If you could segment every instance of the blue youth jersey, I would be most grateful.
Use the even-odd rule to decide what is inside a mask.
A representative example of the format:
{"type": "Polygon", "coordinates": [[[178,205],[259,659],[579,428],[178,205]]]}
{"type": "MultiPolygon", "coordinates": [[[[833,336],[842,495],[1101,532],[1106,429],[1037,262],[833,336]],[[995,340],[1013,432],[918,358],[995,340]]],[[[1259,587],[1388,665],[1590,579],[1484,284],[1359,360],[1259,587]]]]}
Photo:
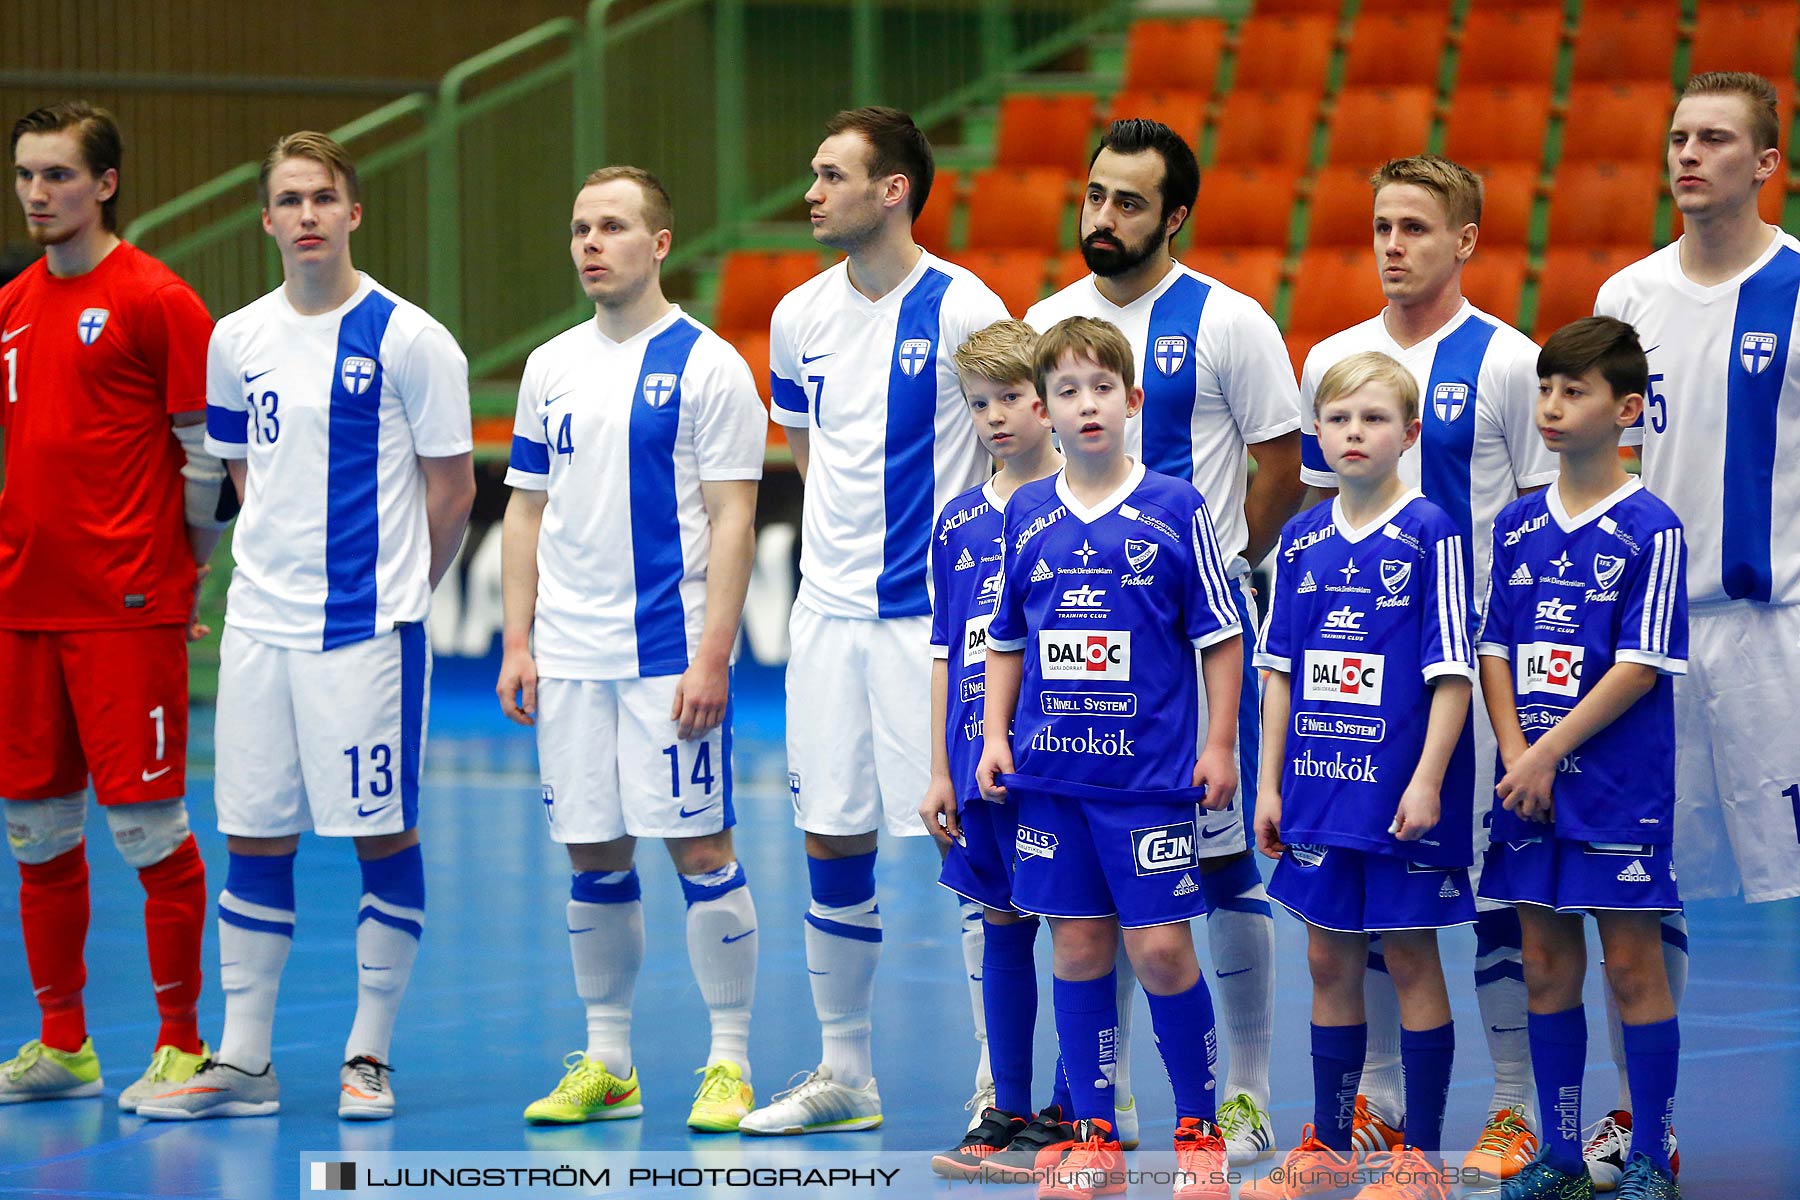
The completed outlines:
{"type": "MultiPolygon", "coordinates": [[[[1573,518],[1563,507],[1557,485],[1519,499],[1502,511],[1494,529],[1494,570],[1477,652],[1511,662],[1515,701],[1526,741],[1533,742],[1562,721],[1617,661],[1640,663],[1659,671],[1651,690],[1559,764],[1554,789],[1556,836],[1582,841],[1662,845],[1671,841],[1674,799],[1674,737],[1672,676],[1686,672],[1687,640],[1686,556],[1681,523],[1670,508],[1634,479],[1605,500],[1573,518]]],[[[1543,825],[1522,820],[1495,802],[1490,831],[1494,842],[1542,837],[1543,825]]]]}
{"type": "MultiPolygon", "coordinates": [[[[1271,604],[1256,655],[1256,664],[1291,676],[1291,709],[1282,782],[1282,838],[1287,843],[1332,845],[1389,854],[1436,867],[1468,866],[1472,860],[1472,807],[1457,802],[1442,804],[1439,824],[1416,841],[1403,842],[1387,832],[1424,747],[1434,681],[1451,676],[1475,680],[1464,541],[1452,518],[1414,489],[1360,530],[1346,524],[1337,501],[1319,504],[1291,520],[1282,531],[1271,604]]],[[[1472,727],[1466,721],[1442,783],[1442,796],[1468,796],[1473,787],[1472,727]]]]}
{"type": "Polygon", "coordinates": [[[1206,504],[1191,483],[1136,466],[1117,492],[1092,509],[1078,502],[1061,474],[1020,487],[1005,508],[1003,582],[987,641],[995,651],[1024,651],[1023,678],[1011,736],[1018,773],[1139,793],[1191,787],[1196,757],[1198,698],[1195,652],[1243,632],[1206,504]]]}
{"type": "Polygon", "coordinates": [[[932,647],[934,656],[946,659],[948,684],[944,731],[950,775],[959,802],[977,798],[976,770],[982,750],[987,632],[1001,589],[1003,502],[988,482],[959,495],[942,509],[930,548],[933,584],[932,647]]]}

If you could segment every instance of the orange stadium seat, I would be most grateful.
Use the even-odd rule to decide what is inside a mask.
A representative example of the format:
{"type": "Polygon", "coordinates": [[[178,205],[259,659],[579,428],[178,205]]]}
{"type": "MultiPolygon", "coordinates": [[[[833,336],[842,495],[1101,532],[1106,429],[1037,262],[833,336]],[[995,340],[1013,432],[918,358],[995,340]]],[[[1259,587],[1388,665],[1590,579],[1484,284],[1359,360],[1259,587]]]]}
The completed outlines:
{"type": "Polygon", "coordinates": [[[1479,246],[1522,246],[1528,243],[1533,208],[1537,192],[1538,167],[1534,164],[1519,162],[1465,163],[1483,182],[1483,210],[1480,225],[1479,246]]]}
{"type": "Polygon", "coordinates": [[[1066,172],[1085,162],[1092,149],[1095,98],[1089,93],[1067,94],[1009,94],[1001,100],[996,165],[1021,167],[1044,166],[1066,172]]]}
{"type": "Polygon", "coordinates": [[[1063,243],[1071,177],[1063,170],[1041,167],[1029,168],[995,167],[976,172],[968,205],[966,247],[970,249],[1032,249],[1044,254],[1055,250],[1063,243]]]}
{"type": "Polygon", "coordinates": [[[1662,189],[1662,170],[1653,159],[1620,162],[1565,163],[1557,172],[1550,191],[1549,245],[1626,246],[1648,253],[1653,234],[1658,199],[1662,189]]]}
{"type": "Polygon", "coordinates": [[[1012,316],[1019,317],[1044,294],[1046,258],[1040,250],[993,250],[989,251],[963,251],[953,255],[952,260],[972,272],[999,296],[1012,316]]]}
{"type": "Polygon", "coordinates": [[[1378,84],[1391,86],[1421,85],[1436,89],[1448,30],[1448,13],[1415,11],[1371,12],[1366,10],[1358,16],[1348,45],[1343,82],[1347,86],[1378,84]]]}
{"type": "Polygon", "coordinates": [[[1627,4],[1585,5],[1576,36],[1573,73],[1574,81],[1669,81],[1674,52],[1679,39],[1680,3],[1676,0],[1630,0],[1627,4]]]}
{"type": "Polygon", "coordinates": [[[960,176],[954,168],[937,168],[925,207],[912,225],[912,235],[915,242],[930,251],[941,256],[949,249],[953,215],[958,199],[960,176]]]}
{"type": "Polygon", "coordinates": [[[1284,340],[1296,379],[1301,375],[1306,356],[1317,342],[1330,334],[1319,334],[1310,332],[1295,334],[1284,334],[1284,340]]]}
{"type": "Polygon", "coordinates": [[[1795,71],[1796,47],[1800,40],[1800,7],[1791,0],[1773,0],[1767,3],[1740,3],[1733,0],[1700,0],[1696,13],[1689,65],[1691,74],[1716,70],[1751,71],[1777,81],[1791,80],[1795,71]]]}
{"type": "Polygon", "coordinates": [[[769,357],[770,337],[766,330],[743,329],[730,332],[728,339],[744,359],[750,370],[765,407],[770,403],[769,357]]]}
{"type": "Polygon", "coordinates": [[[1340,11],[1342,7],[1340,0],[1256,0],[1255,12],[1259,14],[1323,14],[1335,17],[1340,11]]]}
{"type": "Polygon", "coordinates": [[[1081,279],[1090,273],[1078,249],[1059,253],[1049,261],[1049,265],[1052,290],[1060,290],[1081,279]]]}
{"type": "Polygon", "coordinates": [[[1365,319],[1379,311],[1385,304],[1375,263],[1369,249],[1319,248],[1302,253],[1294,287],[1288,325],[1290,334],[1311,335],[1313,342],[1365,319]]]}
{"type": "Polygon", "coordinates": [[[1462,286],[1463,293],[1475,306],[1508,323],[1516,325],[1523,286],[1527,275],[1527,250],[1522,246],[1479,248],[1465,267],[1462,286]]]}
{"type": "Polygon", "coordinates": [[[1544,137],[1551,113],[1550,88],[1502,84],[1459,87],[1453,96],[1448,115],[1445,154],[1458,161],[1512,161],[1536,164],[1542,161],[1544,137]]]}
{"type": "Polygon", "coordinates": [[[1457,85],[1513,83],[1550,86],[1555,70],[1560,42],[1562,18],[1560,8],[1517,8],[1510,6],[1472,12],[1466,20],[1460,39],[1460,56],[1457,69],[1457,85]]]}
{"type": "Polygon", "coordinates": [[[1124,83],[1129,89],[1195,90],[1210,96],[1215,87],[1219,63],[1226,38],[1225,23],[1213,18],[1149,19],[1135,21],[1129,30],[1124,83]]]}
{"type": "Polygon", "coordinates": [[[1648,250],[1616,247],[1553,247],[1546,252],[1538,282],[1537,307],[1533,336],[1540,344],[1557,329],[1573,320],[1592,315],[1598,290],[1612,275],[1643,256],[1648,250]]]}
{"type": "Polygon", "coordinates": [[[1226,98],[1215,133],[1213,164],[1226,165],[1256,163],[1303,168],[1309,160],[1313,136],[1313,116],[1318,108],[1319,90],[1312,88],[1285,89],[1234,89],[1226,98]]]}
{"type": "Polygon", "coordinates": [[[820,272],[820,257],[813,251],[739,251],[728,252],[724,260],[713,326],[722,331],[760,331],[766,334],[772,309],[785,294],[820,272]]]}
{"type": "Polygon", "coordinates": [[[1283,251],[1270,247],[1253,247],[1235,248],[1200,246],[1192,247],[1180,256],[1182,262],[1193,269],[1219,280],[1229,287],[1252,297],[1267,310],[1272,309],[1280,282],[1284,256],[1283,251]]]}
{"type": "Polygon", "coordinates": [[[1570,89],[1562,139],[1562,161],[1641,160],[1655,162],[1666,146],[1669,121],[1674,101],[1670,84],[1666,80],[1635,83],[1576,83],[1570,89]]]}
{"type": "Polygon", "coordinates": [[[1434,89],[1425,86],[1393,87],[1359,86],[1342,89],[1329,116],[1328,163],[1373,167],[1393,157],[1422,152],[1427,148],[1434,115],[1434,89]]]}
{"type": "Polygon", "coordinates": [[[1357,247],[1368,253],[1372,244],[1372,190],[1369,182],[1371,171],[1368,167],[1338,165],[1322,168],[1311,189],[1310,216],[1307,244],[1313,247],[1357,247]]]}
{"type": "Polygon", "coordinates": [[[1301,177],[1300,168],[1275,166],[1226,166],[1204,171],[1195,211],[1186,228],[1194,246],[1261,246],[1284,249],[1288,242],[1290,215],[1301,177]]]}
{"type": "Polygon", "coordinates": [[[1197,90],[1125,90],[1116,94],[1108,108],[1106,122],[1124,118],[1145,118],[1159,121],[1173,129],[1192,145],[1197,145],[1204,125],[1207,102],[1206,95],[1197,90]]]}
{"type": "Polygon", "coordinates": [[[1236,56],[1233,89],[1249,88],[1322,87],[1335,41],[1336,14],[1256,14],[1247,19],[1241,27],[1236,56]]]}

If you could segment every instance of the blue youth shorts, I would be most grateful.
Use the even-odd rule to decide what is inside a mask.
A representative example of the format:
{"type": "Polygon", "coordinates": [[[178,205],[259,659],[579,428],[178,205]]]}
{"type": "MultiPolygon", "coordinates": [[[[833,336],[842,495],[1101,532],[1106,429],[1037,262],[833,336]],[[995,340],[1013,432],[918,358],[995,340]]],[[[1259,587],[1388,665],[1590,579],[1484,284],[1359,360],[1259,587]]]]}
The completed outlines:
{"type": "Polygon", "coordinates": [[[942,886],[963,897],[989,909],[1009,911],[1013,908],[1012,899],[1018,807],[1016,798],[997,803],[978,797],[960,802],[958,815],[963,837],[952,842],[944,859],[939,881],[942,886]]]}
{"type": "Polygon", "coordinates": [[[1268,895],[1310,925],[1341,932],[1368,933],[1396,930],[1447,928],[1475,922],[1476,910],[1467,867],[1445,868],[1419,865],[1396,856],[1336,846],[1289,844],[1267,885],[1268,895]]]}
{"type": "Polygon", "coordinates": [[[1496,842],[1486,851],[1479,893],[1482,898],[1514,904],[1529,904],[1564,912],[1601,910],[1673,912],[1682,910],[1669,845],[1592,843],[1551,836],[1527,841],[1496,842]]]}
{"type": "Polygon", "coordinates": [[[1130,792],[1029,776],[1005,775],[999,779],[1018,806],[1012,903],[1020,912],[1049,917],[1090,918],[1116,916],[1122,928],[1140,928],[1186,921],[1206,914],[1206,907],[1198,876],[1201,815],[1198,801],[1203,789],[1187,788],[1150,792],[1130,792]]]}

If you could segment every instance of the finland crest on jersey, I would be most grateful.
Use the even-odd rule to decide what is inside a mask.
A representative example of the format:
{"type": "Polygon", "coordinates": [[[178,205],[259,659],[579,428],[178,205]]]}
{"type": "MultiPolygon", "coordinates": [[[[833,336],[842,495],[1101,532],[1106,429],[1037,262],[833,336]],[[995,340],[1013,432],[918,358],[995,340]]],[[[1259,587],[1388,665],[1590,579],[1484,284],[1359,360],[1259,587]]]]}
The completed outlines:
{"type": "MultiPolygon", "coordinates": [[[[1557,485],[1514,502],[1501,512],[1494,531],[1494,582],[1479,640],[1478,653],[1511,662],[1520,724],[1529,743],[1556,727],[1617,661],[1645,664],[1659,672],[1653,689],[1559,764],[1555,785],[1557,837],[1586,841],[1668,845],[1672,834],[1674,791],[1672,676],[1685,673],[1687,652],[1686,558],[1680,521],[1634,478],[1611,496],[1580,515],[1567,514],[1557,485]]],[[[1495,802],[1490,833],[1495,842],[1541,837],[1542,825],[1522,820],[1495,802]]]]}
{"type": "Polygon", "coordinates": [[[963,401],[951,354],[971,334],[1008,315],[1004,305],[977,277],[962,268],[924,252],[908,277],[879,300],[871,301],[850,284],[847,264],[842,261],[782,298],[771,321],[771,417],[777,424],[807,431],[809,462],[804,495],[800,603],[825,616],[860,618],[915,616],[930,613],[928,560],[933,514],[988,474],[988,464],[963,401]]]}
{"type": "MultiPolygon", "coordinates": [[[[1336,501],[1320,504],[1296,517],[1283,528],[1270,607],[1256,652],[1256,665],[1290,675],[1291,701],[1282,787],[1285,842],[1335,845],[1396,855],[1439,868],[1471,863],[1471,807],[1446,802],[1438,825],[1417,842],[1402,843],[1386,832],[1423,747],[1434,681],[1449,676],[1475,678],[1463,540],[1449,516],[1414,490],[1360,530],[1347,526],[1336,501]]],[[[1467,796],[1473,788],[1473,740],[1467,722],[1443,782],[1444,796],[1467,796]]]]}
{"type": "Polygon", "coordinates": [[[1071,315],[1100,318],[1119,326],[1132,345],[1138,382],[1146,394],[1141,418],[1127,426],[1127,450],[1152,470],[1191,480],[1207,500],[1227,568],[1234,578],[1250,570],[1242,557],[1249,539],[1243,509],[1247,488],[1247,447],[1289,433],[1303,425],[1292,367],[1277,327],[1255,300],[1177,263],[1157,286],[1124,308],[1113,304],[1100,293],[1091,275],[1039,302],[1026,313],[1026,322],[1040,333],[1071,315]]]}
{"type": "Polygon", "coordinates": [[[539,584],[532,639],[540,675],[565,679],[621,679],[676,674],[686,670],[704,623],[705,579],[711,532],[700,485],[707,482],[760,479],[766,420],[747,365],[730,345],[676,307],[625,342],[612,341],[591,318],[539,347],[529,358],[522,378],[506,483],[516,488],[548,491],[538,543],[539,584]]]}
{"type": "Polygon", "coordinates": [[[105,327],[110,314],[107,308],[91,307],[83,310],[78,319],[77,326],[77,334],[84,345],[92,346],[98,340],[105,327]]]}
{"type": "Polygon", "coordinates": [[[1301,404],[1307,415],[1302,442],[1302,477],[1314,487],[1337,487],[1337,478],[1325,461],[1313,428],[1312,405],[1322,376],[1334,364],[1355,353],[1376,349],[1397,359],[1412,373],[1420,390],[1422,433],[1401,459],[1400,476],[1450,516],[1462,537],[1478,612],[1483,599],[1493,518],[1521,489],[1545,484],[1556,477],[1555,458],[1543,444],[1535,425],[1537,347],[1522,334],[1467,303],[1433,336],[1404,349],[1390,336],[1382,314],[1323,340],[1308,354],[1301,375],[1301,404]]]}
{"type": "Polygon", "coordinates": [[[1800,528],[1788,516],[1800,508],[1800,358],[1793,350],[1800,332],[1800,240],[1782,231],[1759,258],[1735,278],[1711,287],[1699,287],[1680,270],[1679,241],[1622,270],[1601,288],[1594,311],[1632,323],[1646,349],[1651,375],[1644,416],[1623,440],[1642,444],[1643,483],[1679,516],[1689,551],[1689,600],[1698,605],[1745,599],[1776,604],[1800,604],[1800,528]]]}
{"type": "Polygon", "coordinates": [[[987,631],[1001,593],[1003,502],[994,491],[990,481],[955,498],[944,508],[936,524],[930,552],[933,576],[931,641],[934,656],[946,659],[948,684],[944,735],[951,778],[959,802],[977,798],[976,771],[982,749],[987,631]]]}
{"type": "Polygon", "coordinates": [[[999,603],[987,633],[990,648],[1023,651],[1023,680],[1013,726],[1013,754],[1018,773],[1137,792],[1190,787],[1198,723],[1195,651],[1243,632],[1206,504],[1190,483],[1137,466],[1116,493],[1091,510],[1074,498],[1060,474],[1022,486],[1007,504],[1003,522],[1004,560],[999,603]]]}
{"type": "Polygon", "coordinates": [[[220,457],[247,460],[246,496],[233,539],[234,568],[227,602],[227,623],[269,644],[295,649],[329,649],[373,637],[428,615],[430,549],[420,457],[451,457],[472,450],[466,360],[447,330],[425,312],[362,274],[353,296],[329,314],[301,315],[278,288],[218,322],[208,350],[207,449],[220,457]]]}

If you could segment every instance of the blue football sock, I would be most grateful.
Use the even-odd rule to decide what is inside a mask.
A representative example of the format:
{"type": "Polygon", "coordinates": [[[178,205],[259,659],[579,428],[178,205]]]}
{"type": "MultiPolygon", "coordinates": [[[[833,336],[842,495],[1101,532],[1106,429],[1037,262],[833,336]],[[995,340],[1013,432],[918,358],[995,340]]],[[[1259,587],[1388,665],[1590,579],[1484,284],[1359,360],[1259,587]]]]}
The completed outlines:
{"type": "Polygon", "coordinates": [[[1677,1081],[1680,1038],[1677,1017],[1661,1022],[1621,1026],[1631,1092],[1633,1121],[1631,1154],[1645,1154],[1665,1174],[1672,1174],[1666,1151],[1666,1135],[1672,1121],[1673,1103],[1677,1081]]]}
{"type": "Polygon", "coordinates": [[[1053,1002],[1056,1028],[1071,1097],[1067,1120],[1103,1118],[1110,1124],[1115,1122],[1113,1084],[1117,1015],[1114,974],[1110,972],[1099,979],[1080,981],[1053,979],[1053,1002]]]}
{"type": "Polygon", "coordinates": [[[1529,1013],[1527,1017],[1532,1066],[1535,1077],[1542,1128],[1541,1139],[1543,1159],[1550,1165],[1570,1175],[1583,1171],[1581,1132],[1581,1103],[1587,1039],[1585,1009],[1581,1005],[1553,1014],[1529,1013]]]}
{"type": "Polygon", "coordinates": [[[1454,1024],[1448,1022],[1433,1029],[1416,1031],[1401,1029],[1401,1052],[1406,1108],[1406,1145],[1433,1155],[1440,1150],[1443,1124],[1454,1057],[1454,1024]]]}
{"type": "Polygon", "coordinates": [[[1313,1123],[1316,1137],[1329,1148],[1342,1152],[1351,1150],[1354,1124],[1354,1104],[1360,1083],[1368,1036],[1368,1025],[1310,1026],[1315,1099],[1313,1123]]]}
{"type": "Polygon", "coordinates": [[[1211,1122],[1216,1118],[1215,1074],[1217,1047],[1213,1004],[1203,974],[1188,990],[1167,996],[1146,992],[1156,1042],[1172,1085],[1177,1118],[1196,1118],[1211,1122]]]}
{"type": "Polygon", "coordinates": [[[1060,1106],[1066,1120],[1074,1109],[1064,1061],[1059,1052],[1053,1074],[1053,1089],[1050,1104],[1060,1106]]]}
{"type": "Polygon", "coordinates": [[[1038,1001],[1033,949],[1040,922],[1036,919],[1004,924],[985,923],[985,940],[982,959],[983,995],[990,1067],[995,1089],[995,1105],[1004,1111],[1029,1117],[1031,1109],[1032,1048],[1038,1001]]]}

